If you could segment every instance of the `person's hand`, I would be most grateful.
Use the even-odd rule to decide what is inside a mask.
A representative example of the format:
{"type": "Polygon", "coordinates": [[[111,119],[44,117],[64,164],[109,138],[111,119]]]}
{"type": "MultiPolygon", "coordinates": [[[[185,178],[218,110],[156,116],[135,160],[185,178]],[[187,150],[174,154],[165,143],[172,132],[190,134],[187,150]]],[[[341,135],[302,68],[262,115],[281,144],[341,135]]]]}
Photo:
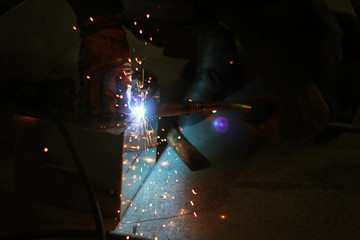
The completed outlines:
{"type": "Polygon", "coordinates": [[[272,106],[272,113],[268,118],[261,122],[246,122],[247,126],[252,132],[271,138],[290,141],[296,143],[304,142],[321,132],[325,128],[325,124],[330,120],[330,111],[318,88],[313,84],[309,84],[301,95],[294,94],[293,99],[288,100],[286,101],[276,93],[267,93],[255,96],[247,101],[248,103],[260,101],[264,101],[272,106]]]}
{"type": "Polygon", "coordinates": [[[127,104],[126,89],[131,80],[131,69],[129,48],[126,37],[126,33],[121,26],[121,19],[117,16],[111,15],[93,18],[93,21],[87,21],[80,26],[82,43],[81,41],[79,60],[79,69],[81,81],[80,100],[80,108],[91,118],[103,121],[113,121],[125,112],[127,108],[127,104]]]}

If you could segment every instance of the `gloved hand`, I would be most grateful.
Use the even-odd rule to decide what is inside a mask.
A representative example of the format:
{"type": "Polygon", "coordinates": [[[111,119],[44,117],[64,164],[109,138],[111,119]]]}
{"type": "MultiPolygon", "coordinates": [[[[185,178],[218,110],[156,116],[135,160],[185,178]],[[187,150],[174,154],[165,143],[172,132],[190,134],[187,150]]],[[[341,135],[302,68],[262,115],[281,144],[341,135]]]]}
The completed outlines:
{"type": "Polygon", "coordinates": [[[309,84],[301,94],[294,94],[292,99],[286,101],[276,93],[268,93],[260,95],[257,95],[247,101],[248,103],[260,101],[264,101],[273,106],[272,113],[266,120],[259,123],[251,122],[246,123],[248,128],[253,132],[271,138],[290,141],[296,143],[301,143],[320,133],[325,128],[325,124],[330,120],[330,111],[318,88],[315,84],[309,84]]]}
{"type": "Polygon", "coordinates": [[[131,69],[129,47],[127,42],[126,35],[121,25],[121,21],[120,16],[114,15],[103,15],[105,16],[94,17],[92,21],[88,20],[80,25],[82,42],[81,42],[79,58],[79,69],[81,81],[80,100],[79,106],[88,116],[104,121],[112,121],[121,116],[127,110],[127,104],[126,89],[131,80],[131,69]]]}

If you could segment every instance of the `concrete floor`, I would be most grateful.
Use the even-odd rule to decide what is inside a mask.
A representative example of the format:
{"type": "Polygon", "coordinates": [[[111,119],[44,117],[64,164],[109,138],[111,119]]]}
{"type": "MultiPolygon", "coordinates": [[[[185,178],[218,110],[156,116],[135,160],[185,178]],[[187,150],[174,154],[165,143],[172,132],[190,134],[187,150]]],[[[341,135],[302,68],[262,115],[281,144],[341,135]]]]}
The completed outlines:
{"type": "MultiPolygon", "coordinates": [[[[360,135],[345,134],[325,144],[319,145],[312,142],[301,145],[296,145],[275,141],[269,141],[261,137],[255,136],[248,132],[243,123],[241,114],[218,112],[206,120],[195,125],[184,127],[183,133],[198,150],[211,161],[213,167],[195,172],[190,171],[169,146],[134,200],[132,206],[125,215],[117,231],[131,235],[136,227],[136,234],[159,239],[280,239],[360,239],[360,135]],[[219,116],[224,116],[230,120],[230,130],[225,133],[217,133],[212,126],[212,121],[219,116]],[[193,188],[197,194],[192,193],[193,188]]],[[[237,97],[256,90],[256,83],[239,93],[237,97]]],[[[354,124],[360,124],[359,115],[354,124]]]]}

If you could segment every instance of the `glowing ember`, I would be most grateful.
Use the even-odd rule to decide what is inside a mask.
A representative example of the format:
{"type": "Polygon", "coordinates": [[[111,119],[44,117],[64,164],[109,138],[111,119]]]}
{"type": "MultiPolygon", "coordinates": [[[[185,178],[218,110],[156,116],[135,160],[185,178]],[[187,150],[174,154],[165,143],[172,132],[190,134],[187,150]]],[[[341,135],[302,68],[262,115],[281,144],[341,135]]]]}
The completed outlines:
{"type": "Polygon", "coordinates": [[[93,17],[90,17],[89,20],[93,22],[94,21],[93,17]]]}
{"type": "Polygon", "coordinates": [[[197,217],[197,213],[195,211],[194,213],[193,211],[194,217],[197,217]]]}
{"type": "Polygon", "coordinates": [[[146,14],[146,18],[150,19],[148,18],[150,18],[150,14],[146,14]]]}
{"type": "Polygon", "coordinates": [[[77,30],[76,26],[71,27],[74,28],[72,29],[76,31],[77,30]]]}
{"type": "Polygon", "coordinates": [[[226,219],[226,216],[225,215],[221,215],[220,218],[222,219],[226,219]]]}
{"type": "Polygon", "coordinates": [[[48,152],[49,149],[45,147],[43,150],[44,152],[48,152]]]}
{"type": "Polygon", "coordinates": [[[193,189],[192,188],[192,193],[195,195],[197,195],[197,192],[193,189]]]}
{"type": "Polygon", "coordinates": [[[233,61],[231,60],[228,62],[231,64],[233,64],[233,61]]]}

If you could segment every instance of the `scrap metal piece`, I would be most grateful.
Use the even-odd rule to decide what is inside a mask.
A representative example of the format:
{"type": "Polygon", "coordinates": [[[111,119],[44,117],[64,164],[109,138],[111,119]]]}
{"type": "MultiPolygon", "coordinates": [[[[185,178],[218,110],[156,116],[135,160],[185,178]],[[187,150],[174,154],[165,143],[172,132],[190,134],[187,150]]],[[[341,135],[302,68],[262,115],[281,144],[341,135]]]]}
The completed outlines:
{"type": "Polygon", "coordinates": [[[190,170],[195,171],[201,170],[210,167],[211,165],[210,161],[197,150],[186,138],[179,130],[179,129],[175,127],[168,121],[164,119],[168,128],[167,138],[168,143],[174,150],[181,160],[187,165],[190,170]]]}

